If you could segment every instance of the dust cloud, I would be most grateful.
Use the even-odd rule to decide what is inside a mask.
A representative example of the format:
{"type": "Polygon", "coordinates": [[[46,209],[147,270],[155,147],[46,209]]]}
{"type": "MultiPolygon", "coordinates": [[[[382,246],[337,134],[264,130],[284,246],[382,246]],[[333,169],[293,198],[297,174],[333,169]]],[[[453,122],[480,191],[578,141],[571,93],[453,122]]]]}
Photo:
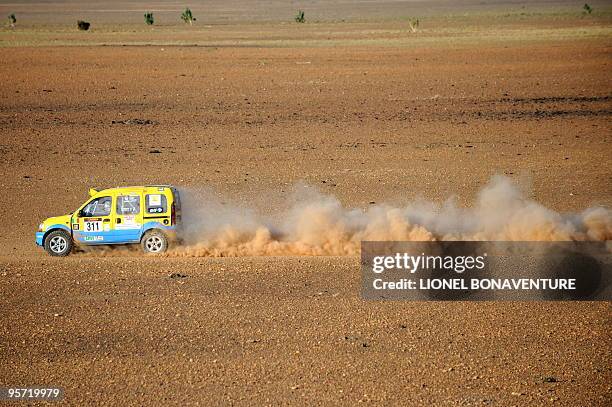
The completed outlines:
{"type": "Polygon", "coordinates": [[[324,255],[359,255],[360,241],[400,240],[411,241],[463,240],[527,241],[610,240],[612,236],[612,211],[602,207],[593,207],[578,213],[560,214],[530,199],[508,177],[496,176],[480,191],[472,207],[461,208],[451,199],[442,204],[420,201],[401,207],[383,204],[370,206],[366,209],[346,209],[335,197],[313,192],[299,198],[287,210],[271,215],[262,215],[252,209],[224,204],[210,192],[183,191],[184,244],[169,251],[167,256],[215,256],[324,255]]]}

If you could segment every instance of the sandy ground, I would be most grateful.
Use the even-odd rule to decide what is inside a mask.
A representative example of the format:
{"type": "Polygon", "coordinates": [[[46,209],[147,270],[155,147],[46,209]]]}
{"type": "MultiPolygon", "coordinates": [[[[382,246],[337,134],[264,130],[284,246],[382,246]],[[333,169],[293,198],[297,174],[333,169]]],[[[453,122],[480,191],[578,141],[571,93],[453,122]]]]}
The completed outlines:
{"type": "MultiPolygon", "coordinates": [[[[496,40],[491,28],[480,43],[472,31],[469,41],[457,43],[426,34],[412,46],[341,45],[264,47],[106,46],[61,47],[5,48],[0,66],[0,184],[0,308],[0,385],[56,385],[65,387],[68,405],[102,404],[353,404],[359,401],[375,404],[452,405],[609,405],[612,398],[610,303],[368,303],[359,297],[358,259],[349,257],[293,258],[145,258],[134,253],[82,254],[60,260],[47,257],[33,243],[36,226],[45,217],[70,212],[86,198],[87,187],[165,182],[193,189],[211,188],[228,201],[269,211],[281,206],[297,182],[303,181],[339,198],[348,207],[365,207],[371,202],[405,203],[419,196],[439,202],[456,193],[459,203],[467,206],[492,175],[505,174],[526,185],[532,198],[557,211],[577,211],[595,204],[611,206],[611,99],[609,23],[601,19],[596,25],[560,35],[559,26],[542,39],[539,25],[498,28],[509,35],[496,40]]],[[[391,29],[383,25],[381,37],[387,38],[391,29]]],[[[568,25],[580,28],[580,18],[568,25]]],[[[349,32],[364,32],[357,24],[349,32]]]]}
{"type": "Polygon", "coordinates": [[[347,258],[128,259],[75,257],[63,260],[47,259],[3,260],[2,383],[64,385],[68,404],[179,405],[355,404],[361,400],[376,405],[608,405],[610,400],[610,308],[608,303],[472,303],[366,302],[359,297],[358,260],[347,258]],[[189,277],[169,278],[173,272],[189,277]]]}

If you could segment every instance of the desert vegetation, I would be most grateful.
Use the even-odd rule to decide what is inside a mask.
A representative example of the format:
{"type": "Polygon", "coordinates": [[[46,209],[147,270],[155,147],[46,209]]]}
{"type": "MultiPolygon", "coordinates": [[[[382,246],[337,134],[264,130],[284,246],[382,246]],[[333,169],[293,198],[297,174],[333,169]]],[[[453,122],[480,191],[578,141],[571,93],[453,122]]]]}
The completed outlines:
{"type": "Polygon", "coordinates": [[[82,20],[78,20],[77,23],[78,30],[85,31],[89,30],[90,26],[90,23],[82,20]]]}
{"type": "Polygon", "coordinates": [[[186,8],[181,15],[181,19],[186,23],[193,24],[194,21],[196,21],[196,19],[193,15],[192,11],[188,8],[186,8]]]}
{"type": "Polygon", "coordinates": [[[408,20],[408,24],[411,32],[413,33],[417,32],[419,25],[420,22],[418,18],[409,18],[408,20]]]}
{"type": "Polygon", "coordinates": [[[12,14],[8,15],[8,23],[10,27],[14,27],[16,23],[16,17],[14,13],[10,13],[12,14]]]}
{"type": "Polygon", "coordinates": [[[147,25],[153,25],[154,23],[154,17],[152,12],[148,12],[144,13],[144,20],[147,25]]]}

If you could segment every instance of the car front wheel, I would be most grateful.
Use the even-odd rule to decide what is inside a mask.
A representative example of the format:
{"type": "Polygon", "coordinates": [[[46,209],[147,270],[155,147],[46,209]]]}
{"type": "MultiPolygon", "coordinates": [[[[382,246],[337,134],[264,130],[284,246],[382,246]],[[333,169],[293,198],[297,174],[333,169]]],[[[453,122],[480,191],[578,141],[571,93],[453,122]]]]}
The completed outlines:
{"type": "Polygon", "coordinates": [[[164,253],[168,248],[168,239],[162,232],[155,230],[150,231],[146,232],[142,239],[141,243],[142,247],[144,253],[150,253],[157,254],[164,253]]]}
{"type": "Polygon", "coordinates": [[[49,233],[46,237],[44,243],[44,248],[46,252],[52,256],[67,256],[71,251],[73,246],[73,242],[70,234],[65,231],[61,230],[57,230],[49,233]]]}

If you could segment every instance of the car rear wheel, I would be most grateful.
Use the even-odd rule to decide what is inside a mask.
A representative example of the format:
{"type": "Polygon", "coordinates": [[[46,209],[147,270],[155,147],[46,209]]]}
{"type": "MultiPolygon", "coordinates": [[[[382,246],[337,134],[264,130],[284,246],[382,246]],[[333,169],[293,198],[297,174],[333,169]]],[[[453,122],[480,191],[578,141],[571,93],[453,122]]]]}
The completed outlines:
{"type": "Polygon", "coordinates": [[[141,243],[142,247],[144,253],[151,253],[155,254],[164,253],[168,248],[168,239],[162,232],[155,230],[150,231],[146,232],[142,239],[141,243]]]}
{"type": "Polygon", "coordinates": [[[61,230],[57,230],[49,233],[46,237],[44,243],[44,248],[46,252],[52,256],[67,256],[71,251],[73,247],[73,242],[70,234],[65,231],[61,230]]]}

